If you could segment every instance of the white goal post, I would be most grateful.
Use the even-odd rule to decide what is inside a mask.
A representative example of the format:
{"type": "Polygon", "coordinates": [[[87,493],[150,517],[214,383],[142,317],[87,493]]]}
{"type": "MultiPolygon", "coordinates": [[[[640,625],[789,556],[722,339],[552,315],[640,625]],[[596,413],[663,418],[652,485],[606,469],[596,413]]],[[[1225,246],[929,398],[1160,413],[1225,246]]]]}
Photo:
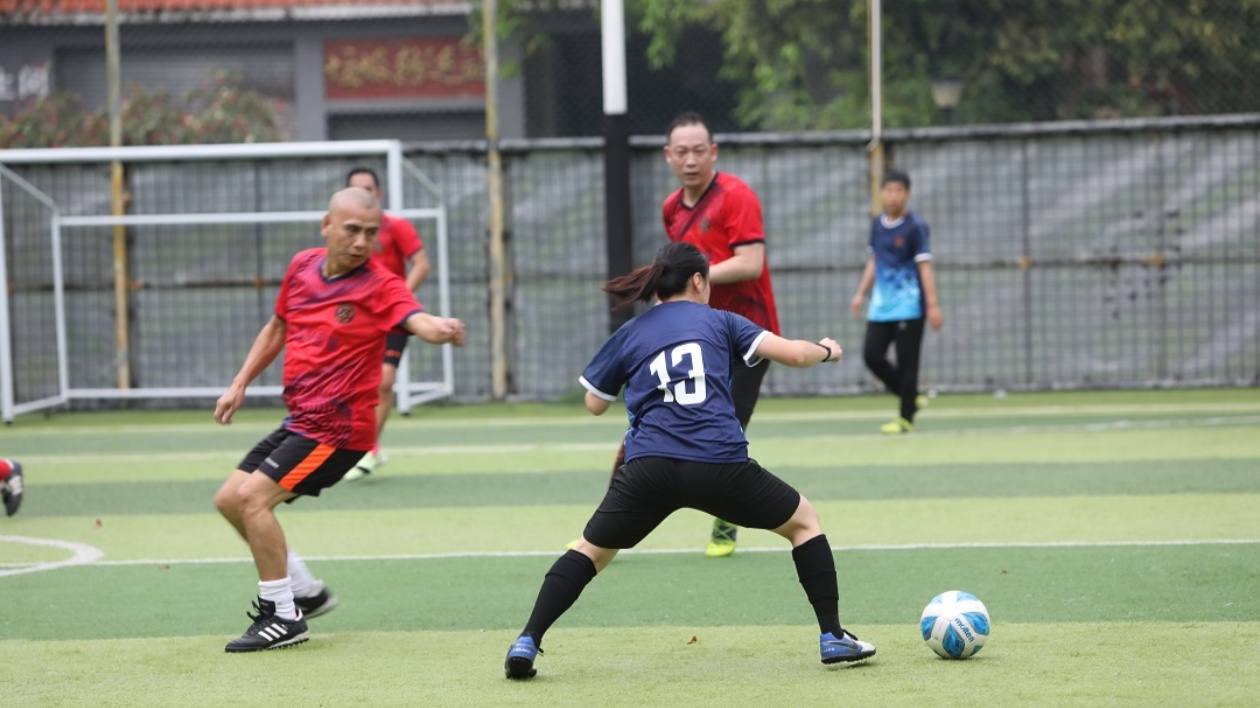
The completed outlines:
{"type": "MultiPolygon", "coordinates": [[[[78,231],[106,227],[186,227],[305,223],[317,229],[325,211],[241,211],[216,201],[213,194],[204,197],[206,211],[132,214],[67,214],[65,207],[20,174],[24,167],[107,166],[116,160],[125,164],[253,161],[332,158],[383,159],[386,168],[381,176],[389,215],[432,224],[421,230],[434,266],[437,288],[436,314],[450,316],[447,216],[443,194],[429,178],[403,155],[401,143],[391,140],[296,143],[0,150],[0,416],[8,424],[18,415],[65,404],[73,400],[217,398],[228,386],[185,385],[145,386],[123,388],[78,384],[67,364],[76,342],[74,328],[68,325],[63,251],[78,231]],[[14,339],[32,334],[19,329],[12,316],[13,298],[23,274],[5,256],[11,251],[13,234],[4,232],[14,207],[3,200],[6,189],[48,213],[37,229],[48,236],[37,256],[26,256],[40,261],[39,271],[50,270],[52,283],[40,286],[51,291],[51,300],[45,295],[39,302],[51,301],[51,338],[44,329],[34,335],[55,341],[55,366],[49,367],[45,356],[14,357],[14,339]],[[410,209],[405,203],[407,180],[413,180],[436,206],[410,209]],[[37,380],[26,387],[49,395],[31,396],[16,380],[37,380]],[[25,361],[28,368],[40,363],[37,373],[22,370],[25,361]]],[[[427,380],[413,380],[409,359],[418,347],[409,347],[399,366],[395,394],[397,407],[405,414],[415,405],[453,395],[453,352],[450,344],[440,347],[440,374],[427,380]]],[[[249,388],[250,396],[280,396],[281,385],[260,385],[249,388]]],[[[32,205],[22,212],[29,225],[32,205]]],[[[245,354],[244,350],[235,353],[239,365],[245,354]]],[[[29,232],[25,243],[36,244],[29,232]]]]}

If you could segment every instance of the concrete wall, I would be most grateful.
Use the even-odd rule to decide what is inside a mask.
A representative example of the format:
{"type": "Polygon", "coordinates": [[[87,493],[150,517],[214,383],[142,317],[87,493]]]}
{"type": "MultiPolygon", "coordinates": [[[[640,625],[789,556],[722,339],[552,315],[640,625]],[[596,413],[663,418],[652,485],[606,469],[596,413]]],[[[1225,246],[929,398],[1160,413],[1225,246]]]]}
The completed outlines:
{"type": "MultiPolygon", "coordinates": [[[[186,24],[124,24],[120,28],[123,85],[165,86],[176,94],[194,87],[222,69],[242,72],[248,85],[290,105],[294,139],[300,140],[391,138],[411,140],[476,139],[485,135],[483,98],[330,101],[324,92],[324,41],[383,38],[462,37],[468,28],[465,17],[418,17],[381,20],[310,22],[232,22],[186,24]]],[[[87,106],[99,106],[106,100],[103,27],[59,26],[0,26],[0,112],[12,114],[28,101],[49,90],[68,89],[82,95],[87,106]],[[40,74],[47,78],[38,92],[40,74]]],[[[498,84],[500,131],[504,138],[526,138],[524,79],[517,75],[498,84]]],[[[519,56],[518,46],[502,47],[501,58],[507,62],[519,56]]]]}

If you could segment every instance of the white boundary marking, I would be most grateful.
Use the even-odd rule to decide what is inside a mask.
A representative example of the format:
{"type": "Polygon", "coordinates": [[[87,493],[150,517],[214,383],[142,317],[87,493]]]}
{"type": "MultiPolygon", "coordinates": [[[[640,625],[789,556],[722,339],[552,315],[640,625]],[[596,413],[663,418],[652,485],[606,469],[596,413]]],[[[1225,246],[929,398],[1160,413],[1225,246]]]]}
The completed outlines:
{"type": "MultiPolygon", "coordinates": [[[[1120,547],[1227,545],[1260,545],[1260,539],[1217,539],[1211,540],[1124,541],[1105,542],[1072,541],[1058,542],[997,543],[978,542],[966,543],[832,546],[833,551],[888,551],[1043,548],[1120,547]]],[[[534,557],[540,556],[551,557],[562,555],[560,551],[554,549],[537,551],[503,551],[438,553],[424,554],[395,554],[360,556],[311,556],[302,559],[309,562],[348,561],[442,560],[449,559],[534,557]]],[[[99,561],[96,565],[109,566],[244,563],[253,563],[249,557],[232,558],[182,559],[150,559],[99,561]]],[[[700,554],[696,548],[680,549],[630,549],[622,551],[618,555],[673,555],[700,554]]],[[[786,545],[770,547],[739,547],[739,553],[789,552],[790,548],[786,545]]]]}
{"type": "Polygon", "coordinates": [[[15,543],[64,549],[71,552],[71,557],[56,562],[38,562],[13,566],[0,567],[0,577],[51,570],[66,567],[92,564],[97,562],[106,555],[102,550],[90,545],[77,542],[52,539],[0,535],[0,543],[15,543]]]}

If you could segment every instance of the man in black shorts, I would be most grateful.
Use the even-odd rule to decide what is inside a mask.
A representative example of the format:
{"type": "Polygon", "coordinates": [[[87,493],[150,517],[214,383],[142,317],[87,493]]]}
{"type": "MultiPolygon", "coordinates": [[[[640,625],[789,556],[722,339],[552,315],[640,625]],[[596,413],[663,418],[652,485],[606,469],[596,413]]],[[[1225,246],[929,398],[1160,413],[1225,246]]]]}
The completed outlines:
{"type": "Polygon", "coordinates": [[[403,281],[369,256],[379,228],[380,206],[373,194],[358,188],[347,188],[334,195],[321,227],[328,246],[299,252],[287,268],[271,319],[263,326],[232,384],[216,403],[215,420],[226,426],[243,403],[247,386],[284,350],[284,395],[289,414],[279,429],[254,446],[215,494],[216,507],[250,547],[259,577],[259,594],[250,628],[224,648],[229,652],[248,652],[286,647],[308,640],[307,619],[330,610],[337,601],[289,548],[273,509],[302,495],[318,496],[323,489],[336,484],[375,443],[377,388],[385,333],[404,330],[433,343],[463,343],[465,332],[460,320],[428,316],[403,281]]]}
{"type": "MultiPolygon", "coordinates": [[[[404,279],[410,292],[417,292],[430,271],[430,264],[422,241],[413,225],[407,220],[382,213],[380,227],[372,256],[389,270],[404,279]]],[[[376,409],[378,444],[359,461],[343,478],[347,481],[355,481],[369,475],[386,462],[386,458],[378,445],[394,403],[394,390],[398,368],[408,340],[407,333],[391,333],[387,338],[379,388],[379,402],[376,409]]],[[[383,196],[376,173],[367,167],[355,167],[348,172],[346,186],[364,188],[383,203],[383,196]]]]}

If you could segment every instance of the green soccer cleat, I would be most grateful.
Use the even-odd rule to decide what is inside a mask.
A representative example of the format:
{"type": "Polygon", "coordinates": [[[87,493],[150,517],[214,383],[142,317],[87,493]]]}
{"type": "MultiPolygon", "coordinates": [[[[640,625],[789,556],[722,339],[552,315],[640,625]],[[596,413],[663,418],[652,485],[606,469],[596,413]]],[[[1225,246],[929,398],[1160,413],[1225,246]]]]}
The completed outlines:
{"type": "Polygon", "coordinates": [[[913,424],[903,418],[898,418],[881,426],[879,430],[883,434],[890,435],[907,433],[913,431],[913,424]]]}
{"type": "Polygon", "coordinates": [[[710,538],[706,546],[705,555],[710,558],[718,558],[727,557],[733,554],[736,548],[736,539],[738,527],[715,517],[710,538]]]}

